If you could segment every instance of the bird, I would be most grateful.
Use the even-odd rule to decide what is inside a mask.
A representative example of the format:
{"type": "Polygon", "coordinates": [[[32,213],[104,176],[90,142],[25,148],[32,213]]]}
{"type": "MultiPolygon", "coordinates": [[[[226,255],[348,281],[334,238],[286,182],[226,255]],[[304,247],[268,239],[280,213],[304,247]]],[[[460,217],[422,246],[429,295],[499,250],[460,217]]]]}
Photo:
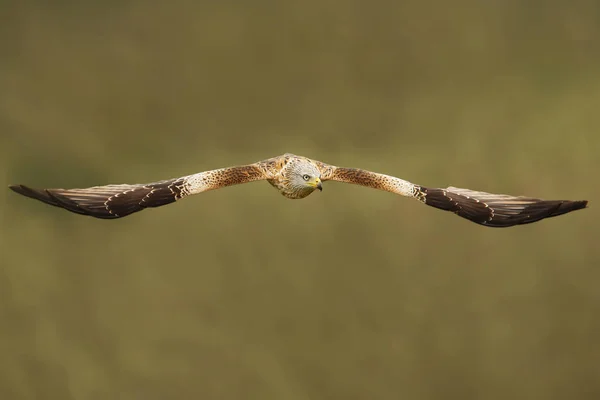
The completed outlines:
{"type": "Polygon", "coordinates": [[[317,190],[322,191],[324,181],[336,181],[377,189],[414,199],[433,208],[452,212],[461,217],[477,224],[488,227],[509,227],[531,223],[586,208],[588,200],[544,200],[531,197],[489,193],[450,186],[446,188],[431,188],[414,184],[396,177],[362,169],[341,167],[289,153],[250,164],[234,166],[201,172],[186,176],[144,184],[114,184],[77,189],[36,189],[23,185],[10,185],[10,189],[20,194],[75,213],[102,219],[118,219],[146,209],[170,204],[189,196],[234,185],[265,180],[288,199],[303,199],[317,190]]]}

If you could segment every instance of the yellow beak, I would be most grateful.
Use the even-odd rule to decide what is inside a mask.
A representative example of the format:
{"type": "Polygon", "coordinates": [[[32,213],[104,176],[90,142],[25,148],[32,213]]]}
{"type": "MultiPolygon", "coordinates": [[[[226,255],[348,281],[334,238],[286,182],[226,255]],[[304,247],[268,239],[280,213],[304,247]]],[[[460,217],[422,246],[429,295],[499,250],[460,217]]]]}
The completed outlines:
{"type": "Polygon", "coordinates": [[[322,191],[322,183],[320,179],[321,178],[315,178],[315,179],[314,183],[316,188],[320,191],[322,191]]]}

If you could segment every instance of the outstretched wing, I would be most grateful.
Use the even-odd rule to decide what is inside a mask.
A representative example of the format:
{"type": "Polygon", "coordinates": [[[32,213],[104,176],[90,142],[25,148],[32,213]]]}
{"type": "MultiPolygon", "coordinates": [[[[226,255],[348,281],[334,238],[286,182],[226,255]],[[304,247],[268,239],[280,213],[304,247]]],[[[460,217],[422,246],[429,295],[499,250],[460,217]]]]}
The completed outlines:
{"type": "Polygon", "coordinates": [[[587,200],[576,201],[564,200],[545,200],[529,197],[495,194],[452,187],[442,189],[419,186],[398,178],[386,175],[358,169],[337,167],[319,162],[319,167],[322,172],[322,180],[330,180],[355,184],[387,191],[416,199],[430,206],[447,211],[451,211],[460,216],[478,224],[491,227],[507,227],[535,222],[543,219],[560,215],[587,207],[587,200]]]}
{"type": "Polygon", "coordinates": [[[226,168],[203,172],[183,177],[146,184],[127,184],[98,186],[81,189],[33,189],[23,185],[15,185],[9,187],[19,194],[39,200],[47,204],[63,208],[75,213],[106,219],[111,219],[123,217],[150,207],[157,207],[172,203],[184,197],[191,195],[232,185],[245,183],[270,178],[264,161],[253,164],[226,168]]]}

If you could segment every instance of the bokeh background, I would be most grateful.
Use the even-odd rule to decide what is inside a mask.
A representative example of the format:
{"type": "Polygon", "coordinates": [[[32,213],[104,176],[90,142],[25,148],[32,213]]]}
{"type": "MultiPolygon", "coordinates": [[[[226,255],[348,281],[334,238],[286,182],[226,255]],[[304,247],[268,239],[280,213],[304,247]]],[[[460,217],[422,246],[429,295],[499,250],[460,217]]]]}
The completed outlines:
{"type": "Polygon", "coordinates": [[[301,1],[4,1],[0,2],[0,316],[0,399],[600,399],[600,260],[598,216],[600,156],[600,4],[596,1],[301,1]],[[535,224],[502,230],[490,229],[391,194],[335,183],[302,201],[287,201],[265,182],[232,187],[111,222],[82,217],[18,196],[6,187],[18,182],[37,187],[83,187],[112,183],[144,183],[267,158],[289,151],[338,165],[367,168],[433,187],[457,186],[500,193],[525,194],[550,199],[589,199],[591,208],[535,224]]]}

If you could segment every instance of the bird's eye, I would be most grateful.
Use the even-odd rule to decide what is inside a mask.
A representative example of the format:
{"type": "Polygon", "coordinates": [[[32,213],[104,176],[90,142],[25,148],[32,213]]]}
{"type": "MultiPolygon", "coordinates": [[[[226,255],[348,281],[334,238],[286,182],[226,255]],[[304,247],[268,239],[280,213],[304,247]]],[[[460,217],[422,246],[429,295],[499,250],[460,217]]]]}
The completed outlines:
{"type": "Polygon", "coordinates": [[[306,174],[304,176],[303,174],[303,178],[306,182],[307,181],[310,179],[310,176],[306,174]]]}

